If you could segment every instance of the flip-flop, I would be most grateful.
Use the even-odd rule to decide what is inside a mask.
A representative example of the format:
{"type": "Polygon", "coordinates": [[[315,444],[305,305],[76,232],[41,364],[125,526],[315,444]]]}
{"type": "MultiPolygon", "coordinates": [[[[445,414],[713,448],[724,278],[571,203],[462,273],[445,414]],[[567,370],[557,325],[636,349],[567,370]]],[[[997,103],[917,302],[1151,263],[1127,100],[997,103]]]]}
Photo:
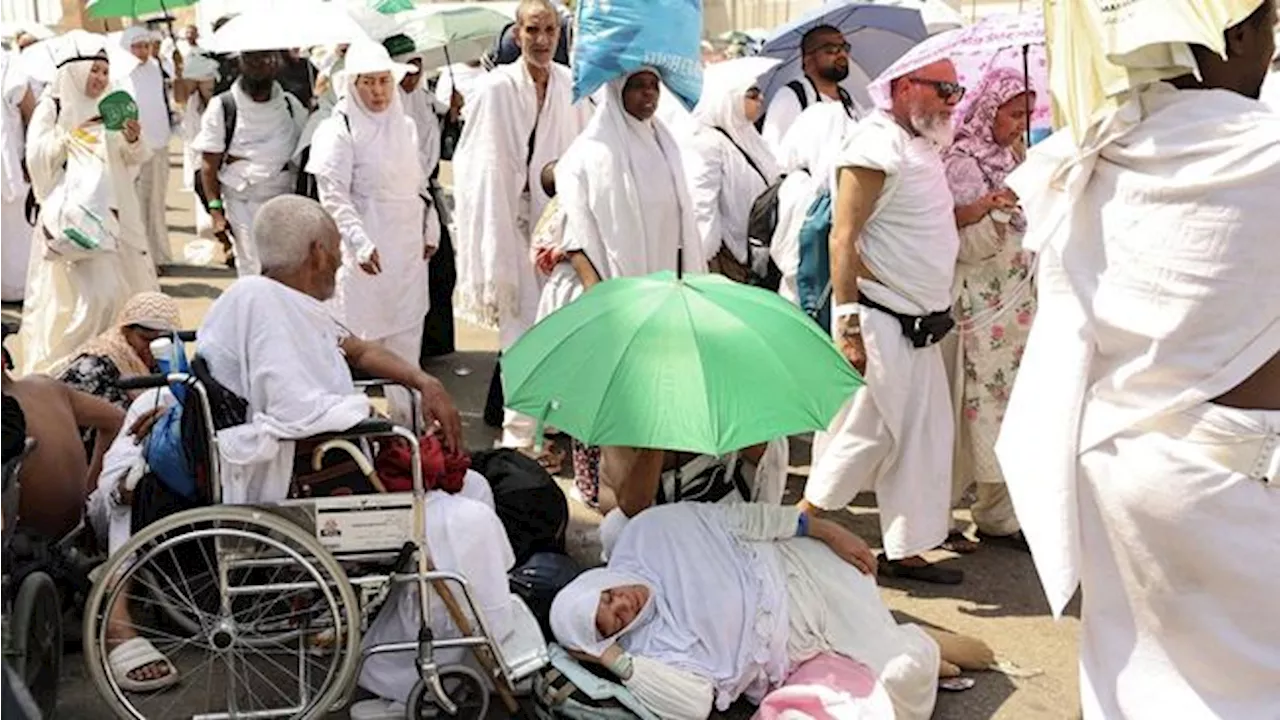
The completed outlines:
{"type": "Polygon", "coordinates": [[[949,568],[944,568],[932,563],[921,566],[906,565],[899,561],[889,561],[882,554],[878,559],[878,568],[880,576],[915,580],[928,583],[948,585],[957,585],[963,582],[964,575],[963,571],[949,568]]]}
{"type": "Polygon", "coordinates": [[[979,543],[969,538],[959,531],[952,531],[946,538],[939,548],[958,554],[967,555],[976,552],[979,548],[979,543]]]}
{"type": "Polygon", "coordinates": [[[982,544],[987,544],[996,545],[1011,549],[1029,553],[1030,551],[1029,545],[1024,534],[1020,530],[1010,534],[1002,535],[989,534],[980,530],[975,534],[982,544]]]}
{"type": "Polygon", "coordinates": [[[175,685],[179,680],[178,670],[168,658],[157,650],[147,638],[135,637],[121,643],[108,653],[108,664],[115,680],[119,687],[126,692],[139,693],[155,692],[175,685]],[[137,680],[129,677],[129,673],[151,665],[164,663],[169,671],[160,677],[145,680],[137,680]]]}

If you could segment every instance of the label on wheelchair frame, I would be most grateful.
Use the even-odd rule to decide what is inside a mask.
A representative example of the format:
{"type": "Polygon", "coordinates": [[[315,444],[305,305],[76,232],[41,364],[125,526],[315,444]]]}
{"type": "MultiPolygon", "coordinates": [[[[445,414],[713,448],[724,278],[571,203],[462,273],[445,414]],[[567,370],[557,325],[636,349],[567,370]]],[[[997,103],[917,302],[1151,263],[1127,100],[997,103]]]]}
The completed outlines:
{"type": "Polygon", "coordinates": [[[355,502],[345,499],[340,502],[333,502],[338,499],[318,500],[315,505],[315,533],[320,543],[334,553],[366,552],[398,549],[412,539],[412,505],[407,503],[396,504],[355,502]]]}

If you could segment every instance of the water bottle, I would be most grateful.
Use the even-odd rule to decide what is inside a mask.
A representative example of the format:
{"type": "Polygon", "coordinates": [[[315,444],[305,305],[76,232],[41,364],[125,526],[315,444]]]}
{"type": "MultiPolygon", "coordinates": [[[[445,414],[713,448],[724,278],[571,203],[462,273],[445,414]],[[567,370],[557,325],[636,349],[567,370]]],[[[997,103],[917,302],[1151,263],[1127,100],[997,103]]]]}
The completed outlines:
{"type": "MultiPolygon", "coordinates": [[[[160,337],[150,343],[151,353],[159,369],[160,374],[167,375],[174,372],[186,372],[185,364],[179,354],[180,349],[171,337],[160,337]]],[[[170,389],[180,403],[185,399],[186,386],[181,383],[170,383],[170,389]]]]}

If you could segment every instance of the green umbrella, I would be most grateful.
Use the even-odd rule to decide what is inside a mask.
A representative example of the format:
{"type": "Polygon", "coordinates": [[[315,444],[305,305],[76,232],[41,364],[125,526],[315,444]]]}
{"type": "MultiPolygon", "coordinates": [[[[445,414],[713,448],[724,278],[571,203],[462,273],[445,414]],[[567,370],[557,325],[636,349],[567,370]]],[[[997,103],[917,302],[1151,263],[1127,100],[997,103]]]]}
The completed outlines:
{"type": "Polygon", "coordinates": [[[413,10],[415,6],[412,0],[369,0],[369,4],[372,9],[379,13],[388,15],[413,10]]]}
{"type": "Polygon", "coordinates": [[[824,428],[862,381],[821,329],[795,306],[773,293],[738,284],[715,274],[677,278],[669,271],[649,276],[608,280],[529,330],[501,359],[507,406],[557,428],[587,444],[677,450],[718,455],[789,435],[824,428]]]}
{"type": "Polygon", "coordinates": [[[96,18],[135,17],[157,13],[166,13],[170,10],[195,4],[198,0],[90,0],[87,7],[91,16],[96,18]]]}

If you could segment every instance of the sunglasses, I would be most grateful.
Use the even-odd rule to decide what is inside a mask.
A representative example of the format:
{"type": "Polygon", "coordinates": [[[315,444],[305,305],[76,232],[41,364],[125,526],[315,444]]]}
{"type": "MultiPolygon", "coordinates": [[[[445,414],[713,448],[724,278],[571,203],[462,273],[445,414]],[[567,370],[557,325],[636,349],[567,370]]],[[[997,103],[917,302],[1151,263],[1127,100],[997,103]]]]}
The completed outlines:
{"type": "Polygon", "coordinates": [[[747,99],[757,100],[762,98],[762,93],[760,89],[754,87],[747,90],[744,95],[747,99]]]}
{"type": "Polygon", "coordinates": [[[808,54],[824,53],[828,55],[847,54],[851,51],[851,44],[847,42],[842,42],[836,43],[834,42],[825,44],[811,50],[808,54]]]}
{"type": "Polygon", "coordinates": [[[966,88],[955,82],[933,80],[923,78],[909,77],[908,80],[914,83],[922,85],[932,86],[937,93],[939,98],[953,105],[959,102],[965,96],[966,88]]]}

